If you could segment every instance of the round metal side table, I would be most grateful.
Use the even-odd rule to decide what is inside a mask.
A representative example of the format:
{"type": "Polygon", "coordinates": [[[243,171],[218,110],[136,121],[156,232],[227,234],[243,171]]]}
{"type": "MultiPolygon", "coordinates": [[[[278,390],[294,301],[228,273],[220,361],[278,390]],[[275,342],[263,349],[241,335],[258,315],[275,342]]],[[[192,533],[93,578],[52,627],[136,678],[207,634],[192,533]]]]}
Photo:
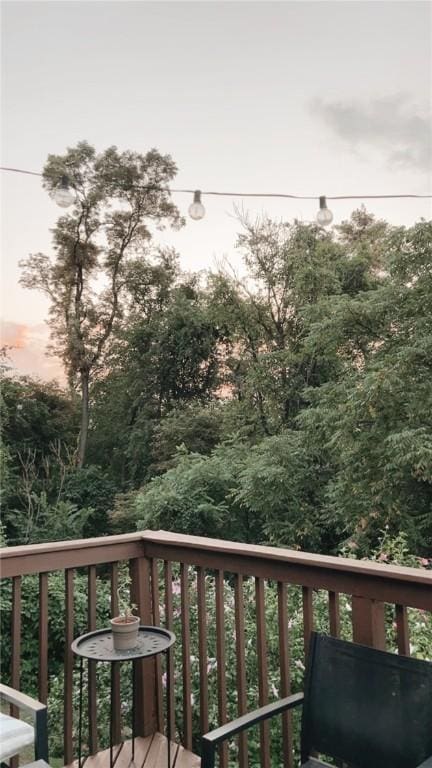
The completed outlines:
{"type": "MultiPolygon", "coordinates": [[[[166,653],[167,671],[167,707],[171,696],[171,676],[170,671],[171,659],[169,650],[174,643],[176,638],[172,632],[158,627],[140,625],[137,644],[133,649],[120,651],[115,650],[113,646],[112,633],[110,629],[97,630],[83,635],[75,639],[71,646],[72,652],[80,658],[80,669],[78,755],[78,768],[82,768],[82,722],[83,700],[83,673],[84,659],[111,664],[111,706],[110,729],[110,768],[113,768],[113,686],[115,665],[128,661],[132,661],[132,760],[134,760],[135,746],[135,669],[137,661],[154,656],[160,653],[166,653]]],[[[170,768],[171,727],[170,717],[167,715],[168,768],[170,768]]]]}

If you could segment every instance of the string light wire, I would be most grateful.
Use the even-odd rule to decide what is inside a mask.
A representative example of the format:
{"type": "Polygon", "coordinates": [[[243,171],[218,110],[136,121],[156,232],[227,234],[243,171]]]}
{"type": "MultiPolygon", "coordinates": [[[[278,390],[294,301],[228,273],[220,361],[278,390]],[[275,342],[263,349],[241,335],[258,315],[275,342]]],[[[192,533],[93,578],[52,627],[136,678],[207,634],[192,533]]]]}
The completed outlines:
{"type": "MultiPolygon", "coordinates": [[[[320,195],[299,195],[282,193],[250,192],[238,192],[206,191],[202,190],[200,194],[210,196],[241,197],[254,197],[277,198],[312,200],[319,200],[320,195]]],[[[367,194],[363,195],[342,195],[336,196],[326,195],[327,200],[373,199],[421,198],[432,198],[432,194],[367,194]]],[[[37,176],[42,177],[42,173],[16,168],[0,166],[0,170],[37,176]]],[[[166,191],[173,193],[195,194],[196,190],[190,189],[162,188],[166,191]]]]}
{"type": "MultiPolygon", "coordinates": [[[[333,213],[327,208],[327,199],[332,200],[398,199],[405,198],[432,198],[432,195],[410,194],[364,195],[316,196],[281,193],[229,192],[215,191],[206,191],[187,189],[179,189],[148,184],[138,187],[142,190],[158,190],[176,194],[193,194],[193,201],[188,210],[190,217],[197,222],[205,216],[205,209],[201,200],[201,195],[226,197],[290,199],[303,200],[319,200],[319,209],[316,215],[316,220],[319,226],[327,228],[333,220],[333,213]]],[[[69,176],[63,175],[60,182],[52,195],[56,203],[64,209],[74,204],[76,198],[74,188],[70,186],[69,176]]],[[[0,166],[0,170],[42,177],[41,173],[22,169],[0,166]]]]}

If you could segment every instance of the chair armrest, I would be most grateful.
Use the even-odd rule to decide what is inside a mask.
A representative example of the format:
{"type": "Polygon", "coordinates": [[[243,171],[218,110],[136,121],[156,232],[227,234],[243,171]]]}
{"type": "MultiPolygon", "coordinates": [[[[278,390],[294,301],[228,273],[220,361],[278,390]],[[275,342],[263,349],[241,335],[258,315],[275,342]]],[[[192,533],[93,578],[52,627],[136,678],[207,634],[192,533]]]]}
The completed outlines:
{"type": "Polygon", "coordinates": [[[16,706],[21,709],[31,712],[34,716],[35,734],[35,759],[36,761],[41,759],[48,763],[48,746],[47,723],[47,708],[45,704],[14,689],[1,683],[0,685],[0,697],[11,704],[16,706]]]}
{"type": "Polygon", "coordinates": [[[46,709],[46,705],[37,700],[22,693],[10,687],[0,683],[0,697],[19,708],[35,713],[44,709],[46,709]]]}
{"type": "Polygon", "coordinates": [[[202,759],[201,768],[214,768],[216,747],[222,742],[251,727],[261,722],[295,707],[303,703],[304,693],[298,693],[264,706],[248,714],[241,716],[235,720],[208,733],[202,737],[202,759]]]}
{"type": "Polygon", "coordinates": [[[421,763],[417,768],[432,768],[432,756],[426,758],[426,760],[421,763]]]}

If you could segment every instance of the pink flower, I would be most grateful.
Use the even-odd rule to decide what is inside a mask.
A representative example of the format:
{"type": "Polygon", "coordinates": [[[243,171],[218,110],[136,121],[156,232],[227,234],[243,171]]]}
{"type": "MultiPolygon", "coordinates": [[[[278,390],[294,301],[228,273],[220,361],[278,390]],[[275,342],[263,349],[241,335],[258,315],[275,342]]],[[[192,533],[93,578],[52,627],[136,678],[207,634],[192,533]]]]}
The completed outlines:
{"type": "Polygon", "coordinates": [[[385,553],[380,553],[380,554],[378,558],[379,561],[384,561],[384,562],[388,560],[388,555],[385,553]]]}
{"type": "Polygon", "coordinates": [[[419,561],[421,565],[427,567],[429,564],[429,559],[425,558],[419,558],[419,561]]]}
{"type": "Polygon", "coordinates": [[[162,675],[162,684],[164,688],[166,688],[167,682],[167,674],[165,671],[162,675]]]}
{"type": "Polygon", "coordinates": [[[176,595],[179,595],[181,592],[181,586],[179,581],[177,580],[172,582],[172,593],[176,595]]]}

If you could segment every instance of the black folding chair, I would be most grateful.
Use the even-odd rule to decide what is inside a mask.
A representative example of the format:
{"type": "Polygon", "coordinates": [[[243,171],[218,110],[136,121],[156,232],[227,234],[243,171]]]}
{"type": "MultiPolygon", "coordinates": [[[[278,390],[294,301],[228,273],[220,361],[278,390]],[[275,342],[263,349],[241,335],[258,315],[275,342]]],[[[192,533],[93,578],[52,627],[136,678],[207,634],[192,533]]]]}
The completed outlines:
{"type": "Polygon", "coordinates": [[[353,768],[432,768],[432,663],[382,651],[330,637],[312,633],[304,691],[263,707],[205,735],[202,740],[202,768],[214,768],[217,746],[237,734],[267,719],[303,704],[301,734],[301,766],[315,768],[328,765],[311,755],[319,753],[342,762],[353,768]]]}

